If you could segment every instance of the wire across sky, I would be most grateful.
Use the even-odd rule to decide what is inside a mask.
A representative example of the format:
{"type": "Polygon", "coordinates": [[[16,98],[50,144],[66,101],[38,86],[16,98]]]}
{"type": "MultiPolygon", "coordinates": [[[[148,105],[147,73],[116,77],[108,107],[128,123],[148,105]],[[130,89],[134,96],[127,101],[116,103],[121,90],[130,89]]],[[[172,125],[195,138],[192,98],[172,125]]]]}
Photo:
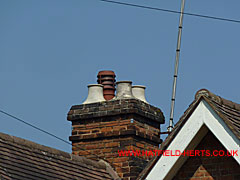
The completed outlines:
{"type": "MultiPolygon", "coordinates": [[[[122,2],[109,0],[98,0],[102,2],[115,4],[120,5],[128,6],[133,7],[146,9],[151,10],[160,11],[168,13],[180,14],[182,12],[174,10],[166,9],[155,7],[146,6],[134,4],[122,2]]],[[[240,20],[238,20],[226,18],[219,17],[206,15],[192,13],[184,12],[183,14],[190,16],[202,18],[216,20],[223,21],[227,22],[238,23],[240,24],[240,20]]]]}

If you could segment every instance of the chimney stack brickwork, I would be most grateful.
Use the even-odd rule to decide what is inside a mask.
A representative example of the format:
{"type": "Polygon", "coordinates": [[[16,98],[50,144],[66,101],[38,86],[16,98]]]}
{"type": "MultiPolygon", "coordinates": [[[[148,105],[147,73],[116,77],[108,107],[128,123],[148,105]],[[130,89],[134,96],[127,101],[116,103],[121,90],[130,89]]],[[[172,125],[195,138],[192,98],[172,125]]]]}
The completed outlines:
{"type": "Polygon", "coordinates": [[[142,156],[137,157],[131,156],[119,156],[119,151],[123,150],[153,150],[158,148],[161,142],[160,137],[160,124],[164,124],[164,116],[160,109],[136,99],[122,99],[118,100],[113,100],[96,103],[79,105],[72,106],[68,114],[68,120],[72,122],[72,134],[69,139],[72,141],[72,153],[80,156],[84,156],[91,159],[102,159],[110,163],[115,169],[121,179],[125,180],[136,179],[139,174],[144,168],[146,164],[152,157],[142,156]]]}

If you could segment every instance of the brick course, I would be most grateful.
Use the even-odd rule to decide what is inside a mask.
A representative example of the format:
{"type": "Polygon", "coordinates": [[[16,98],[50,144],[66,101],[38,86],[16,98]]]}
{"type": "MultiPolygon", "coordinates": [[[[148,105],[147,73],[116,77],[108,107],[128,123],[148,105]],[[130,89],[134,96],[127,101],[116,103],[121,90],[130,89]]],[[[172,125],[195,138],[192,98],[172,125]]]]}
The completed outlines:
{"type": "Polygon", "coordinates": [[[125,150],[148,150],[157,149],[161,142],[160,137],[160,124],[164,123],[164,117],[161,110],[139,100],[133,99],[125,99],[121,100],[114,100],[98,103],[73,106],[68,114],[68,120],[72,121],[72,134],[69,138],[72,143],[72,153],[81,156],[93,159],[97,159],[96,154],[99,159],[103,159],[108,162],[113,166],[120,177],[124,180],[136,179],[138,175],[144,168],[151,157],[147,157],[119,156],[118,151],[125,150]]]}

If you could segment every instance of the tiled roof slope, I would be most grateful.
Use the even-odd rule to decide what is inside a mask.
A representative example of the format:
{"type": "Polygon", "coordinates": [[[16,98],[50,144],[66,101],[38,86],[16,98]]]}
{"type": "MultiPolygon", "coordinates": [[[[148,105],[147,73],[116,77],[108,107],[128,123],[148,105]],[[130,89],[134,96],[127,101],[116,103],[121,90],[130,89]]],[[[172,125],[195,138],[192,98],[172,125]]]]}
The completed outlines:
{"type": "Polygon", "coordinates": [[[208,90],[206,89],[201,89],[195,94],[195,98],[183,115],[177,123],[174,128],[170,135],[168,136],[162,145],[166,146],[167,145],[168,146],[173,139],[177,134],[181,128],[185,123],[190,115],[191,115],[195,108],[202,99],[204,99],[212,108],[224,121],[226,124],[232,131],[236,136],[239,140],[240,138],[240,104],[235,103],[229,100],[227,100],[221,97],[214,94],[208,90]]]}
{"type": "Polygon", "coordinates": [[[97,162],[81,157],[48,147],[44,146],[19,138],[0,133],[0,179],[13,180],[21,180],[25,179],[32,180],[94,180],[105,180],[116,179],[115,175],[110,166],[102,161],[97,162]]]}
{"type": "MultiPolygon", "coordinates": [[[[221,97],[214,94],[208,90],[206,89],[201,89],[196,93],[194,101],[191,103],[178,122],[177,122],[172,131],[160,146],[160,150],[165,150],[172,141],[176,136],[194,110],[202,99],[204,99],[212,108],[223,120],[225,123],[231,130],[238,139],[240,139],[240,104],[235,103],[231,101],[225,99],[221,97]]],[[[138,178],[138,180],[140,180],[144,179],[156,163],[160,157],[161,156],[157,156],[151,160],[146,167],[141,173],[138,178]]]]}
{"type": "Polygon", "coordinates": [[[240,138],[240,104],[238,104],[220,97],[221,96],[218,96],[205,89],[202,89],[196,93],[195,99],[197,99],[202,96],[204,97],[204,98],[213,109],[224,121],[231,130],[236,136],[239,140],[240,138]]]}

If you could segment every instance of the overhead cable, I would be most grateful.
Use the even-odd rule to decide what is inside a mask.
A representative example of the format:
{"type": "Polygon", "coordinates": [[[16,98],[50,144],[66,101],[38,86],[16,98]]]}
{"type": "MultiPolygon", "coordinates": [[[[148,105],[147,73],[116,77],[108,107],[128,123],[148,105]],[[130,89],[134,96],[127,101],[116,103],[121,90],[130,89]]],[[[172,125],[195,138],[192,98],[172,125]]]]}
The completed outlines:
{"type": "Polygon", "coordinates": [[[21,122],[31,127],[40,131],[53,137],[56,138],[61,141],[70,145],[72,145],[72,144],[65,140],[55,135],[40,128],[25,121],[17,117],[6,112],[2,110],[0,110],[0,112],[8,116],[21,122]]]}
{"type": "MultiPolygon", "coordinates": [[[[121,2],[110,0],[98,0],[100,1],[108,3],[116,4],[121,5],[133,7],[146,9],[160,11],[164,12],[177,14],[181,14],[181,12],[179,11],[167,9],[162,8],[154,7],[147,6],[134,4],[130,3],[121,2]]],[[[191,13],[184,12],[183,14],[190,16],[198,17],[208,19],[218,20],[223,21],[235,23],[240,23],[240,20],[238,20],[226,18],[219,17],[206,15],[191,13]]]]}
{"type": "MultiPolygon", "coordinates": [[[[72,144],[65,140],[53,134],[38,127],[29,123],[24,120],[19,118],[4,111],[0,109],[0,113],[2,113],[12,118],[25,124],[35,129],[51,136],[69,145],[73,145],[72,144]]],[[[96,154],[90,154],[96,157],[98,160],[99,158],[100,157],[96,154]]],[[[85,151],[85,149],[83,149],[79,147],[78,147],[79,149],[85,151]]]]}

